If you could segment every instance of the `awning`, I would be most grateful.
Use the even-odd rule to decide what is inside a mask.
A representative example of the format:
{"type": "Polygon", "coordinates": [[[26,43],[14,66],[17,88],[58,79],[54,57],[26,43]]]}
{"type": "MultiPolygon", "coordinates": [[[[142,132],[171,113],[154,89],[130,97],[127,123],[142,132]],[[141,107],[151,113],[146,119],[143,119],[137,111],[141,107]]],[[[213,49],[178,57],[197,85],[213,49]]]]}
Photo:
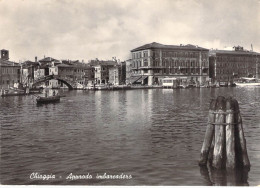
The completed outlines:
{"type": "Polygon", "coordinates": [[[130,79],[130,81],[132,84],[141,78],[143,76],[132,76],[130,79]]]}
{"type": "Polygon", "coordinates": [[[148,77],[149,76],[143,76],[135,82],[139,83],[143,82],[142,81],[148,77]]]}

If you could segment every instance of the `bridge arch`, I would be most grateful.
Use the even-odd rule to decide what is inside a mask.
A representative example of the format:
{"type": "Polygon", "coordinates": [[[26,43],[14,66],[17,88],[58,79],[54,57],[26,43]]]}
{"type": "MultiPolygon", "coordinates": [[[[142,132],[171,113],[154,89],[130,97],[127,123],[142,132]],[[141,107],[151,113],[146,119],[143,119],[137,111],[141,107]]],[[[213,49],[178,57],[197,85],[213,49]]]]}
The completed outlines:
{"type": "Polygon", "coordinates": [[[60,78],[57,78],[55,79],[63,83],[71,90],[73,89],[73,86],[71,84],[64,80],[60,78]]]}
{"type": "Polygon", "coordinates": [[[71,83],[63,78],[62,78],[57,75],[47,75],[49,76],[45,76],[35,81],[32,86],[34,87],[43,82],[49,81],[50,80],[55,79],[65,84],[69,89],[70,90],[74,89],[73,88],[72,83],[71,83]]]}

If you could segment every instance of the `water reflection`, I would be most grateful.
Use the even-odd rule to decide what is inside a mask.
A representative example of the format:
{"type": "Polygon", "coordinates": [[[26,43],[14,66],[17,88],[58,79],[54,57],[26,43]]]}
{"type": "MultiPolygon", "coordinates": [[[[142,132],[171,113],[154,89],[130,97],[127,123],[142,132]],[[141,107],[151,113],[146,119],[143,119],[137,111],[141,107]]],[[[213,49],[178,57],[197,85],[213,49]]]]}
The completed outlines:
{"type": "Polygon", "coordinates": [[[200,167],[200,174],[209,185],[222,186],[249,186],[248,179],[248,172],[250,172],[246,169],[236,169],[228,171],[224,170],[218,170],[204,166],[205,167],[200,167]]]}

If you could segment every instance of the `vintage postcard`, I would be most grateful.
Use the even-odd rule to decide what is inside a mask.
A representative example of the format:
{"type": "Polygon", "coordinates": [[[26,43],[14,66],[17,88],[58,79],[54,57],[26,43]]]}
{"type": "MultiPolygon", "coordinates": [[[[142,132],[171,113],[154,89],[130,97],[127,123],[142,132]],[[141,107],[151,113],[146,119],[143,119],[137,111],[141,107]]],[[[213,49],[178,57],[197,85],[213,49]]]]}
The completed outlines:
{"type": "Polygon", "coordinates": [[[0,182],[1,186],[16,185],[49,185],[134,186],[138,185],[153,186],[260,186],[260,67],[260,0],[245,1],[239,0],[222,1],[218,0],[97,0],[0,0],[0,115],[1,137],[0,182]]]}

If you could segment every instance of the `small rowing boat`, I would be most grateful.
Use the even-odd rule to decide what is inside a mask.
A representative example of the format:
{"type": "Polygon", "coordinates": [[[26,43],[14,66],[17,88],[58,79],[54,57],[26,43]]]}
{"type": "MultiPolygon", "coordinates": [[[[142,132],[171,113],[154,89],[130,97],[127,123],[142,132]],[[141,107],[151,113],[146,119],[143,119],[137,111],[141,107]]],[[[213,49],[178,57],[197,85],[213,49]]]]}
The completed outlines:
{"type": "Polygon", "coordinates": [[[61,96],[57,95],[55,96],[41,97],[39,96],[36,98],[36,102],[39,104],[51,103],[60,102],[60,100],[61,96]]]}

